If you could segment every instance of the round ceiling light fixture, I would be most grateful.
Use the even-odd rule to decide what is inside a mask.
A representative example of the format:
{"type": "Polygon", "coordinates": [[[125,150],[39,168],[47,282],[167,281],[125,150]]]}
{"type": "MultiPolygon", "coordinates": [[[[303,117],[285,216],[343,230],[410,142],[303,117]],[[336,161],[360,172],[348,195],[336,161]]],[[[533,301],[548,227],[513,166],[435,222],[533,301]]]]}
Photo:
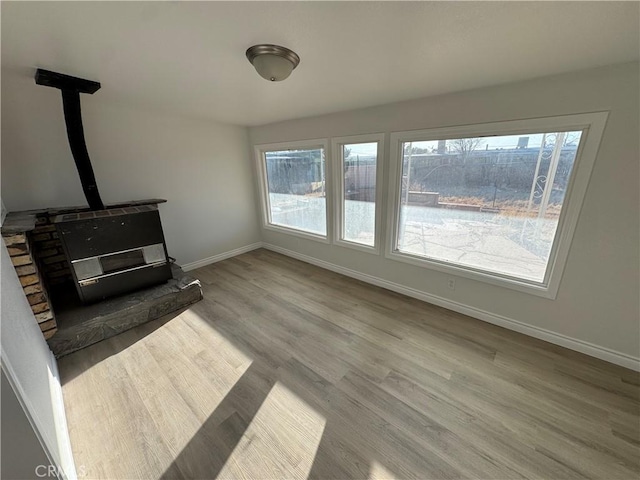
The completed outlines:
{"type": "Polygon", "coordinates": [[[300,62],[300,57],[293,51],[285,47],[269,44],[260,44],[250,47],[246,52],[247,59],[254,67],[260,76],[270,81],[281,81],[287,78],[300,62]]]}

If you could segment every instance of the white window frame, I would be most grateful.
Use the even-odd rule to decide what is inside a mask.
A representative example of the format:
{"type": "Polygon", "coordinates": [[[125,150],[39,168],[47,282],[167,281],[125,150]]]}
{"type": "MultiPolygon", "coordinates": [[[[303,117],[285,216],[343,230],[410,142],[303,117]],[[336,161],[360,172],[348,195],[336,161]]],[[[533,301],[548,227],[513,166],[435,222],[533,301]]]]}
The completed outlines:
{"type": "Polygon", "coordinates": [[[332,192],[331,187],[332,181],[331,156],[328,139],[313,139],[309,140],[254,145],[254,154],[258,176],[258,185],[260,193],[262,225],[265,229],[326,243],[330,243],[332,236],[330,214],[332,207],[332,192]],[[268,191],[268,181],[267,177],[265,153],[272,151],[281,151],[303,149],[318,149],[323,148],[325,159],[325,198],[326,210],[325,214],[326,226],[326,235],[319,234],[303,230],[271,223],[271,212],[268,191]]]}
{"type": "Polygon", "coordinates": [[[380,254],[380,246],[383,242],[381,232],[383,193],[383,177],[384,133],[338,137],[331,138],[334,163],[333,169],[334,173],[334,203],[335,207],[333,244],[358,250],[367,253],[380,254]],[[370,246],[344,239],[343,221],[344,211],[344,188],[343,145],[377,143],[376,172],[375,216],[374,245],[370,246]]]}
{"type": "Polygon", "coordinates": [[[387,235],[385,257],[389,259],[428,268],[456,276],[468,278],[551,299],[556,298],[576,226],[609,112],[597,112],[571,115],[480,124],[415,131],[393,132],[390,138],[391,162],[390,166],[387,235]],[[410,142],[498,135],[513,135],[529,133],[548,133],[572,130],[579,130],[583,132],[571,175],[568,184],[555,238],[550,254],[544,281],[539,283],[517,278],[400,252],[397,248],[399,214],[401,203],[400,199],[403,157],[402,146],[403,142],[410,142]]]}

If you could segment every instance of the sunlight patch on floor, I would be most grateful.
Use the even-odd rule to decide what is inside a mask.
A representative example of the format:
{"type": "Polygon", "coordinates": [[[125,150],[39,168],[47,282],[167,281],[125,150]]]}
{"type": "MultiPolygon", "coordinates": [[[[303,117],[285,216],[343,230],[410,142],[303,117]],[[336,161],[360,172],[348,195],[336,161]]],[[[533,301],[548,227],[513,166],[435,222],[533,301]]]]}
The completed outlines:
{"type": "Polygon", "coordinates": [[[63,387],[65,391],[88,401],[66,406],[72,443],[75,437],[92,437],[96,440],[82,452],[88,475],[100,476],[96,466],[107,452],[118,452],[117,474],[123,478],[134,476],[138,466],[136,459],[152,456],[151,463],[159,475],[168,468],[214,412],[223,420],[231,412],[218,408],[253,361],[207,325],[203,332],[185,328],[182,318],[175,318],[158,328],[130,343],[137,333],[126,332],[107,341],[114,345],[113,353],[80,373],[63,387]],[[102,392],[99,397],[86,391],[87,385],[92,385],[102,392]],[[96,417],[104,419],[99,430],[95,432],[94,421],[96,417]],[[149,443],[160,446],[151,452],[146,448],[149,443]],[[211,344],[215,336],[215,346],[211,344]],[[126,418],[134,419],[127,423],[126,418]]]}
{"type": "Polygon", "coordinates": [[[217,478],[279,478],[285,477],[307,478],[312,466],[325,427],[326,419],[281,383],[276,382],[262,404],[217,478]]]}
{"type": "Polygon", "coordinates": [[[212,323],[205,320],[195,312],[188,310],[159,329],[163,337],[158,343],[152,342],[146,345],[159,360],[180,392],[185,392],[196,400],[190,403],[203,423],[252,364],[253,359],[246,355],[215,329],[212,323]],[[208,385],[209,389],[194,388],[195,385],[208,385]]]}
{"type": "Polygon", "coordinates": [[[374,460],[372,460],[369,466],[369,474],[368,478],[372,480],[387,480],[397,478],[397,476],[392,473],[381,464],[374,460]]]}
{"type": "Polygon", "coordinates": [[[192,309],[188,309],[180,315],[180,319],[186,323],[199,337],[199,343],[205,346],[209,349],[215,349],[215,353],[221,356],[223,360],[235,368],[239,368],[244,372],[253,359],[244,353],[234,345],[233,341],[227,338],[224,334],[217,331],[215,323],[202,317],[192,309]]]}

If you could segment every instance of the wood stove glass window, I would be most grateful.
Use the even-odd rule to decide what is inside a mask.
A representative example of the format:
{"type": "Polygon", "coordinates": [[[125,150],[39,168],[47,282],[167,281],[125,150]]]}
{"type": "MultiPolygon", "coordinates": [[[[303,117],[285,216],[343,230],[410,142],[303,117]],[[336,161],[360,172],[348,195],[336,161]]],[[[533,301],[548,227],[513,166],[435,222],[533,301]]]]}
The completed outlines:
{"type": "Polygon", "coordinates": [[[117,272],[140,266],[145,265],[145,261],[142,249],[138,249],[106,256],[100,258],[100,261],[104,274],[117,272]]]}

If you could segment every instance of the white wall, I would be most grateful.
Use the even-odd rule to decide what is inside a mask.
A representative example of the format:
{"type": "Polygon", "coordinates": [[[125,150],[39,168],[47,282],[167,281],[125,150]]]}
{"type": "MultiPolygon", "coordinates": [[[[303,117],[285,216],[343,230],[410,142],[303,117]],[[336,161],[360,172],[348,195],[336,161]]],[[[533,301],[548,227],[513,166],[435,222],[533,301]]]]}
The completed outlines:
{"type": "MultiPolygon", "coordinates": [[[[4,243],[0,241],[1,257],[0,261],[1,277],[1,353],[2,369],[33,428],[31,432],[18,418],[23,436],[12,440],[17,444],[30,445],[33,450],[31,460],[41,462],[43,450],[53,464],[64,468],[70,478],[75,475],[68,439],[60,386],[55,361],[45,341],[20,284],[4,243]],[[44,449],[36,447],[31,436],[34,432],[44,449]]],[[[7,465],[7,468],[22,471],[29,466],[19,462],[21,458],[14,458],[15,463],[7,465]]],[[[11,435],[5,435],[5,423],[2,424],[3,442],[11,439],[11,435]]],[[[2,400],[8,392],[3,392],[2,400]]],[[[5,407],[3,402],[3,416],[5,407]]]]}
{"type": "Polygon", "coordinates": [[[33,479],[36,475],[36,468],[38,473],[46,472],[50,462],[29,421],[13,389],[2,370],[1,375],[1,418],[2,432],[0,474],[2,478],[13,479],[33,479]]]}
{"type": "MultiPolygon", "coordinates": [[[[385,183],[388,176],[389,132],[609,110],[610,115],[588,189],[557,298],[550,300],[463,278],[457,278],[455,293],[447,289],[447,274],[394,261],[338,246],[329,245],[263,229],[263,240],[270,244],[471,307],[476,312],[482,311],[575,339],[596,346],[606,358],[609,352],[630,364],[640,357],[639,208],[640,202],[638,185],[640,158],[638,139],[639,125],[639,64],[632,63],[412,101],[250,128],[249,133],[251,145],[267,143],[380,132],[386,132],[385,183]]],[[[386,225],[386,211],[381,225],[386,225]]]]}
{"type": "MultiPolygon", "coordinates": [[[[168,250],[182,265],[259,241],[259,237],[246,128],[175,116],[163,112],[145,111],[103,101],[99,91],[93,95],[81,95],[86,141],[103,201],[109,203],[148,198],[163,198],[169,201],[160,208],[168,250]]],[[[33,78],[34,70],[23,72],[2,72],[2,197],[9,211],[49,207],[87,205],[68,145],[59,90],[36,85],[33,78]]]]}

